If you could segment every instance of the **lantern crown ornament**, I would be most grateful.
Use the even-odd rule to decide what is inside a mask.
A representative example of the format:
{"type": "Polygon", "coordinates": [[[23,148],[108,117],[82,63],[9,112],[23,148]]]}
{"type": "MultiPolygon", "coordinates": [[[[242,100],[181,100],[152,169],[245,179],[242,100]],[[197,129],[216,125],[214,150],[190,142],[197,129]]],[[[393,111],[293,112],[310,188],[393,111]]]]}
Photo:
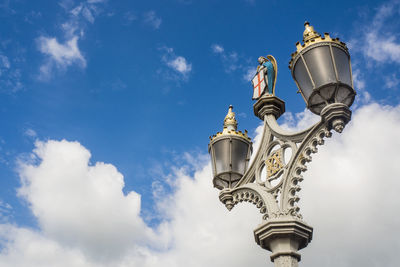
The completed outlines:
{"type": "Polygon", "coordinates": [[[210,137],[210,141],[214,140],[215,138],[227,135],[228,136],[236,136],[245,139],[250,142],[251,142],[251,138],[247,136],[249,135],[248,134],[247,130],[244,130],[244,132],[240,131],[237,130],[237,127],[238,123],[235,117],[235,113],[233,111],[233,106],[231,105],[230,104],[227,115],[225,117],[223,124],[223,128],[222,132],[218,132],[214,135],[210,137]]]}
{"type": "Polygon", "coordinates": [[[314,39],[320,37],[320,35],[319,33],[315,31],[313,26],[310,26],[309,22],[306,21],[304,24],[305,28],[305,30],[303,34],[303,42],[310,41],[308,40],[314,39]]]}
{"type": "Polygon", "coordinates": [[[231,110],[233,110],[233,106],[231,105],[230,104],[228,112],[224,120],[224,129],[237,131],[237,124],[238,124],[236,119],[235,117],[235,113],[231,110]]]}
{"type": "Polygon", "coordinates": [[[217,187],[218,189],[231,188],[236,185],[247,169],[252,149],[252,144],[251,139],[248,137],[246,129],[244,132],[236,130],[238,125],[232,105],[230,105],[226,116],[224,120],[223,128],[222,132],[218,132],[210,138],[209,148],[208,149],[211,156],[214,177],[213,180],[214,187],[217,187]]]}

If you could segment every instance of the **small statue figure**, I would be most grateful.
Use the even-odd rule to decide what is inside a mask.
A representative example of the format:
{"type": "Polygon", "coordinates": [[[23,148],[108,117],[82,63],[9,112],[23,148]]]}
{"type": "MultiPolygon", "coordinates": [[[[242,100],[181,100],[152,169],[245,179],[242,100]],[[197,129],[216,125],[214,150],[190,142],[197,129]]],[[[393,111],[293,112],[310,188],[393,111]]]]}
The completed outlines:
{"type": "Polygon", "coordinates": [[[259,66],[257,68],[257,72],[252,81],[253,85],[253,99],[259,99],[262,95],[266,93],[271,95],[275,95],[275,87],[277,72],[277,66],[275,58],[271,54],[266,57],[261,56],[258,59],[259,66]]]}

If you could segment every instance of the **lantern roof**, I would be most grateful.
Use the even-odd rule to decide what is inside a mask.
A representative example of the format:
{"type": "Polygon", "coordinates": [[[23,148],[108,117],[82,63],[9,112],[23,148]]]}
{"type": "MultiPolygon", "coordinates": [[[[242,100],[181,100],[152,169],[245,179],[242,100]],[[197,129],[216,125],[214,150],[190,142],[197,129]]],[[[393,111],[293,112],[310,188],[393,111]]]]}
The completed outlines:
{"type": "Polygon", "coordinates": [[[312,27],[308,21],[304,22],[305,29],[303,33],[303,44],[299,42],[296,43],[296,45],[297,51],[291,54],[291,59],[289,63],[289,69],[292,69],[294,61],[294,60],[301,51],[310,46],[319,43],[333,43],[340,46],[346,50],[347,51],[348,49],[345,43],[340,41],[339,38],[331,38],[329,34],[330,33],[324,33],[323,37],[316,31],[315,31],[313,25],[312,27]]]}
{"type": "Polygon", "coordinates": [[[214,135],[209,137],[211,141],[215,138],[222,136],[237,136],[245,139],[251,142],[251,138],[247,136],[247,131],[246,129],[243,133],[242,131],[237,131],[237,125],[238,125],[237,121],[235,117],[235,113],[233,111],[233,107],[234,106],[230,105],[228,111],[228,112],[224,120],[223,128],[222,132],[218,132],[214,135]]]}

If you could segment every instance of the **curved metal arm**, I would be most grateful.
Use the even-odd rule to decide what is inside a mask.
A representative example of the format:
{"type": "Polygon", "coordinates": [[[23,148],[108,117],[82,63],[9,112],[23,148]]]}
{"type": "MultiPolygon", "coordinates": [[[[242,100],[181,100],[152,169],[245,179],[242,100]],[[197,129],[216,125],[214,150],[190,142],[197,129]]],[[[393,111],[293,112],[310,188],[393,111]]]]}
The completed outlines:
{"type": "MultiPolygon", "coordinates": [[[[316,153],[318,145],[324,144],[324,138],[331,137],[332,121],[338,120],[338,106],[334,105],[322,116],[320,121],[308,129],[298,132],[292,133],[285,130],[280,127],[276,120],[276,113],[268,113],[264,115],[264,124],[261,142],[254,159],[249,168],[238,183],[231,189],[224,189],[220,194],[220,199],[230,211],[238,202],[247,201],[254,203],[264,215],[262,219],[274,218],[285,216],[289,216],[302,219],[299,208],[296,204],[299,200],[297,193],[301,189],[299,184],[303,179],[302,173],[307,170],[306,163],[311,162],[311,154],[316,153]],[[267,177],[262,177],[262,172],[265,168],[267,172],[267,177]]],[[[347,109],[348,118],[345,122],[350,120],[351,112],[347,109]]]]}

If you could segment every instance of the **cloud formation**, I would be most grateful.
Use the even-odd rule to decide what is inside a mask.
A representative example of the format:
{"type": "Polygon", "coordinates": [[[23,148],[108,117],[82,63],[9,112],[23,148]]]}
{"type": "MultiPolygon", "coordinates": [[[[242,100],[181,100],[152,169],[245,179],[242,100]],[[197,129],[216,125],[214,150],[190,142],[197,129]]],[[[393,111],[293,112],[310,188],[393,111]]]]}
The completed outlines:
{"type": "Polygon", "coordinates": [[[167,65],[176,71],[182,74],[185,74],[190,72],[192,68],[191,66],[192,65],[188,63],[185,58],[181,56],[177,56],[176,58],[169,61],[167,61],[167,65]]]}
{"type": "MultiPolygon", "coordinates": [[[[244,203],[236,207],[229,213],[218,200],[218,191],[212,188],[210,163],[204,161],[204,155],[190,158],[186,166],[176,166],[171,173],[164,177],[166,183],[161,183],[155,188],[156,210],[161,220],[160,224],[152,228],[145,224],[140,214],[140,196],[134,191],[123,194],[124,178],[113,165],[99,162],[90,165],[90,152],[77,142],[50,140],[46,142],[38,142],[30,160],[21,162],[19,170],[22,185],[17,194],[27,201],[39,224],[39,229],[35,230],[23,228],[5,223],[0,224],[0,239],[2,250],[0,254],[0,266],[134,266],[153,267],[164,265],[173,267],[188,266],[228,266],[237,267],[245,265],[262,266],[268,261],[269,252],[264,251],[255,244],[252,231],[261,221],[261,216],[252,205],[244,203]],[[189,175],[188,170],[192,165],[196,167],[193,175],[189,175]],[[162,190],[169,186],[173,190],[162,190]]],[[[400,223],[400,218],[392,214],[400,207],[397,191],[400,181],[397,176],[400,171],[398,148],[400,144],[400,106],[394,107],[371,104],[355,110],[353,119],[341,135],[334,134],[313,158],[304,177],[299,205],[306,221],[314,227],[314,238],[310,245],[302,251],[302,266],[347,266],[351,265],[374,266],[378,265],[393,266],[397,264],[396,253],[400,248],[397,236],[393,232],[400,223]],[[385,239],[384,245],[375,241],[385,239]]],[[[316,119],[305,113],[283,119],[288,128],[304,128],[316,119]],[[293,118],[299,119],[296,124],[293,118]]],[[[259,130],[256,139],[260,138],[259,130]]]]}
{"type": "Polygon", "coordinates": [[[6,92],[9,93],[14,93],[22,89],[23,85],[21,81],[21,72],[17,65],[20,60],[20,56],[16,58],[11,59],[0,51],[0,91],[6,92]]]}
{"type": "Polygon", "coordinates": [[[220,57],[225,73],[232,73],[238,71],[242,73],[241,75],[244,81],[248,82],[252,79],[256,72],[255,67],[251,65],[249,59],[245,59],[241,56],[235,51],[230,52],[226,51],[222,45],[218,44],[212,44],[211,47],[212,52],[220,57]],[[244,64],[240,62],[246,62],[244,64]]]}
{"type": "Polygon", "coordinates": [[[151,239],[152,231],[144,223],[140,217],[140,196],[134,191],[124,195],[122,191],[124,184],[123,177],[112,165],[99,162],[92,166],[89,164],[90,152],[78,143],[63,141],[36,142],[36,148],[32,155],[34,159],[41,160],[38,165],[24,163],[20,164],[19,172],[21,179],[22,186],[17,193],[28,202],[34,215],[35,215],[44,234],[60,244],[79,248],[84,254],[100,260],[113,259],[123,254],[130,245],[139,244],[151,239]]]}
{"type": "Polygon", "coordinates": [[[216,44],[213,44],[211,47],[211,48],[213,52],[219,54],[217,53],[221,53],[224,52],[224,48],[220,45],[216,44]]]}
{"type": "Polygon", "coordinates": [[[378,10],[374,16],[370,25],[367,29],[364,36],[365,44],[363,48],[364,55],[369,58],[381,63],[386,62],[391,62],[400,63],[400,43],[396,37],[396,33],[391,31],[388,22],[398,17],[400,6],[400,1],[390,1],[378,7],[378,10]]]}
{"type": "Polygon", "coordinates": [[[85,68],[87,64],[85,59],[78,45],[78,41],[84,36],[84,30],[87,23],[92,24],[95,22],[95,17],[100,14],[99,4],[103,3],[103,0],[86,0],[88,1],[83,1],[76,5],[70,1],[61,1],[60,5],[63,7],[67,14],[68,18],[67,20],[59,26],[63,34],[64,42],[60,41],[55,37],[41,36],[37,37],[38,48],[40,52],[46,56],[46,58],[40,69],[39,79],[44,80],[50,79],[55,69],[65,71],[69,66],[76,65],[81,68],[85,68]]]}
{"type": "Polygon", "coordinates": [[[155,29],[159,29],[161,25],[162,21],[162,19],[156,15],[155,11],[151,10],[153,11],[151,11],[144,13],[143,18],[144,23],[148,24],[149,25],[155,29]]]}
{"type": "Polygon", "coordinates": [[[165,47],[165,46],[159,49],[164,52],[161,58],[162,62],[170,69],[174,71],[173,72],[165,71],[165,76],[169,79],[178,81],[179,80],[187,80],[189,75],[192,70],[192,64],[188,62],[188,61],[185,57],[176,55],[173,48],[165,47]]]}
{"type": "Polygon", "coordinates": [[[76,63],[84,68],[86,65],[86,61],[82,55],[78,47],[78,37],[76,36],[69,40],[64,44],[59,43],[56,38],[52,38],[40,37],[38,41],[39,41],[39,49],[42,53],[47,55],[60,67],[64,68],[71,65],[71,64],[76,63]]]}

